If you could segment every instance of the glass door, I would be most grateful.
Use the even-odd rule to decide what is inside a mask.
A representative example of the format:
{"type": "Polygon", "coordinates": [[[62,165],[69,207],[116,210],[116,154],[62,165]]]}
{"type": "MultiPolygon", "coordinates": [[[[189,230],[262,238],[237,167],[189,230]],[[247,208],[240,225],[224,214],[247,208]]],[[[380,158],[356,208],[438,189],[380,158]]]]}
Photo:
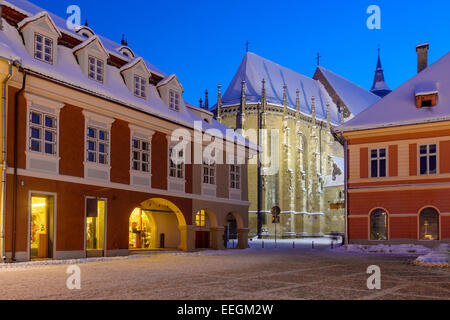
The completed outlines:
{"type": "Polygon", "coordinates": [[[105,228],[106,200],[91,199],[87,199],[87,205],[86,228],[86,250],[90,251],[104,251],[105,228]]]}
{"type": "Polygon", "coordinates": [[[32,195],[31,199],[30,232],[30,255],[31,259],[43,259],[52,258],[53,252],[53,224],[54,202],[54,197],[43,195],[32,195]]]}

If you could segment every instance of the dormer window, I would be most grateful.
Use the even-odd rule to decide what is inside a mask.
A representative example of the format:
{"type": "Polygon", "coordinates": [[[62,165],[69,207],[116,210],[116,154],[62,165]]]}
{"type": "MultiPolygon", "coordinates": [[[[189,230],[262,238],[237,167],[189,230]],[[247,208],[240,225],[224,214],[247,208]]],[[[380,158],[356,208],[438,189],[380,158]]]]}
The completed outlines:
{"type": "Polygon", "coordinates": [[[53,62],[53,40],[40,34],[36,33],[35,34],[35,58],[42,61],[52,64],[53,62]]]}
{"type": "Polygon", "coordinates": [[[179,111],[180,109],[180,97],[179,93],[176,92],[172,90],[170,90],[170,101],[169,108],[175,111],[179,111]]]}
{"type": "Polygon", "coordinates": [[[92,56],[89,56],[89,78],[98,82],[103,83],[104,81],[104,64],[103,60],[97,58],[92,56]]]}
{"type": "Polygon", "coordinates": [[[435,83],[420,83],[418,84],[417,84],[415,89],[416,107],[419,108],[428,108],[436,106],[438,98],[438,92],[437,87],[435,83]]]}
{"type": "Polygon", "coordinates": [[[134,77],[134,86],[135,90],[134,92],[136,96],[141,98],[145,99],[147,95],[146,96],[147,81],[146,79],[140,76],[136,75],[134,77]]]}

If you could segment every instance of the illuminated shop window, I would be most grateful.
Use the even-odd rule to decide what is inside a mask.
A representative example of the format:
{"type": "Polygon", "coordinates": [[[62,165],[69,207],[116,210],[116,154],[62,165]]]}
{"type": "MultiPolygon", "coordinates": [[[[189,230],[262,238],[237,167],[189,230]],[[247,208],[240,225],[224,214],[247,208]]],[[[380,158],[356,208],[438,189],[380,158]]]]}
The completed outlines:
{"type": "Polygon", "coordinates": [[[30,111],[29,128],[29,150],[33,152],[41,153],[49,155],[57,155],[57,118],[52,115],[47,114],[42,112],[34,111],[30,111]]]}
{"type": "Polygon", "coordinates": [[[104,250],[105,223],[106,207],[106,202],[103,200],[91,199],[87,199],[87,203],[86,230],[86,250],[104,250]]]}
{"type": "Polygon", "coordinates": [[[200,210],[196,215],[196,226],[199,227],[206,227],[206,214],[205,210],[200,210]]]}
{"type": "Polygon", "coordinates": [[[388,240],[387,231],[388,227],[388,217],[387,213],[383,210],[381,209],[377,209],[372,212],[370,217],[371,231],[371,240],[381,241],[386,240],[388,240]]]}
{"type": "Polygon", "coordinates": [[[420,240],[439,240],[439,213],[433,208],[425,208],[420,214],[420,240]]]}
{"type": "Polygon", "coordinates": [[[136,208],[133,212],[130,217],[129,224],[129,249],[147,249],[155,247],[153,236],[153,232],[152,223],[148,215],[151,214],[150,212],[136,208]]]}

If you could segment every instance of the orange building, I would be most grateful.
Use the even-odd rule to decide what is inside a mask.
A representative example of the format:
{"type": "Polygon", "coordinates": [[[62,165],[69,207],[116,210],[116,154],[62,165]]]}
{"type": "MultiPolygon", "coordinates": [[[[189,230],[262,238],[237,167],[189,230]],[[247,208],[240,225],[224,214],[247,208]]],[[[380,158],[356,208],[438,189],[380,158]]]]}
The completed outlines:
{"type": "Polygon", "coordinates": [[[381,100],[336,130],[345,140],[346,145],[347,183],[347,235],[350,243],[390,242],[431,244],[436,241],[450,242],[450,80],[450,52],[427,68],[427,58],[428,44],[417,46],[418,64],[418,74],[381,100]]]}
{"type": "Polygon", "coordinates": [[[228,239],[235,239],[237,248],[248,248],[248,207],[247,172],[248,160],[258,150],[239,136],[225,136],[227,128],[214,120],[211,112],[190,105],[183,100],[183,88],[175,75],[168,75],[132,51],[124,40],[120,44],[95,34],[87,25],[70,31],[64,19],[48,13],[26,1],[3,1],[0,25],[0,77],[5,95],[2,101],[3,148],[1,214],[1,260],[60,259],[126,255],[132,250],[157,250],[166,249],[191,250],[199,248],[225,249],[228,239]],[[215,161],[204,158],[201,150],[210,145],[212,139],[217,149],[215,161]],[[177,149],[179,138],[192,138],[185,152],[177,149]],[[183,136],[172,136],[181,128],[183,136]],[[185,160],[177,163],[174,154],[185,160]],[[193,139],[197,133],[201,140],[193,139]]]}

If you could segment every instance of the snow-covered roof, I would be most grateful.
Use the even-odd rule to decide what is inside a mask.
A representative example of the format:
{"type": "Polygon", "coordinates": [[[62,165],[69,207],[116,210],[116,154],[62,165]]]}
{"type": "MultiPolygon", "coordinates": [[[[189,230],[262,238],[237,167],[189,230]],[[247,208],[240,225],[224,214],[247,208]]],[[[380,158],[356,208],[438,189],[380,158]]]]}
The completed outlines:
{"type": "MultiPolygon", "coordinates": [[[[46,10],[34,4],[29,1],[23,0],[0,0],[0,4],[10,7],[15,10],[29,17],[34,16],[46,10]]],[[[83,42],[86,38],[80,35],[74,30],[68,29],[67,26],[66,19],[49,12],[49,15],[60,32],[67,34],[83,42]]],[[[121,44],[99,35],[99,38],[109,54],[116,56],[125,61],[131,61],[133,58],[128,57],[117,50],[121,47],[121,44]]],[[[162,77],[166,77],[167,74],[149,62],[145,61],[149,70],[153,73],[162,77]]]]}
{"type": "Polygon", "coordinates": [[[342,77],[327,69],[322,67],[318,67],[319,69],[336,92],[353,115],[357,115],[366,109],[366,108],[380,100],[380,98],[376,95],[356,84],[342,77]]]}
{"type": "MultiPolygon", "coordinates": [[[[188,108],[187,108],[183,99],[181,99],[181,107],[179,112],[170,109],[162,100],[157,89],[154,85],[149,84],[149,91],[147,100],[137,97],[128,89],[118,68],[109,64],[105,65],[106,76],[105,83],[100,83],[89,79],[83,72],[72,49],[58,44],[58,60],[54,65],[46,63],[36,59],[28,53],[23,42],[21,35],[18,30],[3,20],[3,30],[0,31],[0,57],[13,60],[17,60],[25,70],[44,76],[51,80],[120,104],[167,120],[189,128],[193,128],[196,121],[202,122],[203,130],[216,129],[225,137],[227,128],[215,120],[208,123],[204,122],[202,118],[197,116],[188,108]]],[[[257,147],[243,137],[238,136],[238,142],[245,144],[255,151],[257,147]]],[[[28,2],[18,0],[14,2],[28,2]]],[[[85,39],[86,42],[93,40],[85,39]]]]}
{"type": "Polygon", "coordinates": [[[436,62],[415,76],[384,98],[354,118],[338,128],[339,131],[354,131],[386,127],[450,120],[450,83],[449,79],[450,69],[450,51],[436,62]],[[439,98],[435,106],[427,108],[417,108],[415,99],[416,89],[420,92],[426,92],[430,89],[429,84],[435,84],[435,88],[439,91],[439,98]]]}
{"type": "Polygon", "coordinates": [[[261,101],[262,87],[262,80],[266,79],[266,87],[267,103],[277,105],[283,105],[283,86],[287,85],[287,97],[288,107],[294,110],[296,109],[296,91],[300,89],[300,110],[303,114],[312,115],[311,107],[312,97],[315,97],[316,118],[326,121],[326,104],[330,103],[330,121],[335,125],[339,124],[339,114],[336,106],[321,83],[311,78],[307,77],[259,56],[253,53],[247,52],[238,70],[222,98],[222,105],[226,106],[239,104],[241,96],[241,84],[243,80],[246,82],[246,103],[257,103],[261,101]]]}
{"type": "Polygon", "coordinates": [[[427,95],[438,93],[438,90],[435,82],[420,82],[415,85],[415,94],[416,96],[427,95]]]}
{"type": "Polygon", "coordinates": [[[103,49],[105,54],[108,56],[108,53],[102,42],[97,35],[96,35],[89,38],[72,49],[74,53],[75,53],[90,45],[92,43],[96,41],[100,44],[101,48],[103,49]]]}
{"type": "MultiPolygon", "coordinates": [[[[45,11],[44,11],[32,16],[30,16],[22,20],[18,25],[19,30],[26,26],[29,23],[40,19],[45,17],[49,17],[49,14],[45,11]]],[[[49,19],[50,22],[55,31],[58,35],[60,38],[61,34],[61,33],[52,20],[53,19],[49,19]]]]}

